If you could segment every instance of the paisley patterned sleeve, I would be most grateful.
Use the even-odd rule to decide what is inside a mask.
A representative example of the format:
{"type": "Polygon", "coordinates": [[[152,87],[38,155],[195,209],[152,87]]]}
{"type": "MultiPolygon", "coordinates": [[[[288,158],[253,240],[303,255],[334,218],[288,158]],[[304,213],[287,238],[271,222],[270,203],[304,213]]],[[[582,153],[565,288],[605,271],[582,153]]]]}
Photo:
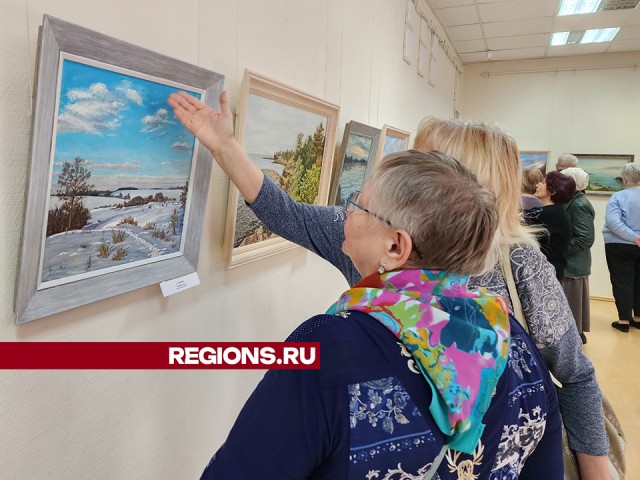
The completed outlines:
{"type": "MultiPolygon", "coordinates": [[[[554,269],[537,247],[526,245],[519,245],[512,248],[511,255],[512,268],[518,294],[531,336],[544,358],[551,372],[564,385],[558,392],[561,413],[571,449],[591,455],[607,455],[608,441],[605,430],[600,390],[597,383],[593,366],[582,350],[582,344],[570,309],[563,291],[555,275],[554,269]]],[[[508,290],[498,265],[492,270],[481,277],[473,277],[469,287],[482,287],[509,299],[508,290]]]]}

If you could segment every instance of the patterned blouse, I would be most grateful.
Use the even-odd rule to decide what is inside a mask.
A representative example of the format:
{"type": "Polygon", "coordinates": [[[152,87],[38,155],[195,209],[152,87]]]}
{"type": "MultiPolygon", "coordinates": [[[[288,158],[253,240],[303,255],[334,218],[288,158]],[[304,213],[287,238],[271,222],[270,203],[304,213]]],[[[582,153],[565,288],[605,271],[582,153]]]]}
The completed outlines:
{"type": "MultiPolygon", "coordinates": [[[[421,480],[442,448],[444,439],[427,409],[432,397],[430,388],[414,363],[412,356],[386,327],[366,314],[359,312],[344,312],[341,316],[319,315],[305,322],[290,336],[289,341],[320,341],[321,370],[270,370],[246,403],[228,437],[204,471],[202,479],[223,479],[406,480],[421,480]]],[[[511,320],[512,345],[506,370],[499,380],[490,406],[484,418],[486,427],[474,451],[469,455],[448,449],[435,478],[443,480],[563,479],[561,423],[555,390],[541,356],[516,321],[511,320]]]]}

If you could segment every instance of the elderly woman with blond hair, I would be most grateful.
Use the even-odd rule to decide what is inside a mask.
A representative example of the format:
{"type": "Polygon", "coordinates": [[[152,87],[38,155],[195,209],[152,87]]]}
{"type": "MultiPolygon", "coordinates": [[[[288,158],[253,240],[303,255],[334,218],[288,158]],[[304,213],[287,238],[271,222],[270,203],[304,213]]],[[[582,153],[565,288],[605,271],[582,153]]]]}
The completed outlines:
{"type": "Polygon", "coordinates": [[[567,262],[564,271],[564,276],[561,280],[561,284],[565,293],[583,343],[587,343],[585,332],[590,332],[590,315],[589,276],[591,272],[591,248],[595,239],[595,229],[594,225],[595,211],[584,192],[589,183],[589,174],[582,169],[577,167],[570,167],[561,171],[561,173],[574,179],[576,187],[573,197],[564,205],[571,222],[571,234],[566,257],[567,262]]]}
{"type": "MultiPolygon", "coordinates": [[[[570,447],[576,452],[583,480],[608,479],[608,441],[605,430],[601,396],[592,365],[582,352],[582,344],[563,291],[555,276],[553,268],[546,260],[530,230],[521,221],[520,188],[521,169],[517,146],[514,140],[498,127],[475,122],[429,118],[419,125],[414,146],[419,151],[439,151],[459,160],[476,174],[479,181],[497,196],[498,238],[512,270],[517,291],[531,336],[553,374],[564,386],[557,392],[570,447]]],[[[233,133],[232,115],[225,96],[221,97],[221,112],[216,112],[184,94],[169,101],[178,117],[212,152],[217,162],[238,188],[253,211],[267,228],[321,256],[341,271],[351,286],[362,280],[362,275],[341,248],[345,240],[346,211],[341,207],[322,207],[295,202],[245,156],[234,154],[236,148],[224,148],[210,141],[222,134],[229,136],[233,133]]],[[[508,298],[509,294],[500,264],[496,263],[495,267],[485,274],[473,276],[466,283],[471,290],[482,286],[491,292],[508,298]]],[[[462,237],[451,244],[466,241],[462,237]]]]}
{"type": "Polygon", "coordinates": [[[640,164],[630,163],[622,167],[620,175],[625,188],[613,194],[607,204],[603,230],[607,263],[619,320],[612,322],[612,327],[625,333],[629,331],[629,325],[640,329],[640,164]]]}
{"type": "Polygon", "coordinates": [[[541,202],[535,195],[536,190],[539,183],[544,180],[544,176],[539,168],[532,167],[524,170],[522,174],[522,209],[527,210],[542,206],[541,202]]]}

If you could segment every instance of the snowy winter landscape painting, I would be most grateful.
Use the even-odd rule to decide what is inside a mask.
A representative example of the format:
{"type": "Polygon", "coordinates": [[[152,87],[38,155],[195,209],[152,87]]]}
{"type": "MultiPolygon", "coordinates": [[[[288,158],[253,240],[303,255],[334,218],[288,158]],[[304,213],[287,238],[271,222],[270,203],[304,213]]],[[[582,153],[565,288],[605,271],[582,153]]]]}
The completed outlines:
{"type": "Polygon", "coordinates": [[[171,92],[184,91],[198,98],[211,108],[219,109],[219,98],[224,86],[223,75],[45,14],[38,34],[38,54],[33,96],[32,123],[20,259],[14,301],[15,323],[21,324],[138,289],[169,281],[178,282],[197,271],[213,158],[177,120],[166,102],[171,92]]]}
{"type": "Polygon", "coordinates": [[[180,252],[189,195],[189,185],[194,157],[195,139],[175,118],[166,104],[168,96],[179,89],[121,70],[112,70],[64,58],[62,62],[52,152],[49,195],[40,280],[42,288],[154,261],[180,252]]]}

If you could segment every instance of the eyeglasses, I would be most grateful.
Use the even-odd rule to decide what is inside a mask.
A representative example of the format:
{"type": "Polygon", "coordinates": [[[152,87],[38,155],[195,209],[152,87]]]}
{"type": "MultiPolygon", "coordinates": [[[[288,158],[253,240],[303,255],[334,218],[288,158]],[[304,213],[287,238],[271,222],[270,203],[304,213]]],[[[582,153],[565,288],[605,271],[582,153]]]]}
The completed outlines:
{"type": "Polygon", "coordinates": [[[393,227],[390,221],[387,220],[366,208],[358,203],[361,192],[356,190],[351,193],[345,200],[346,207],[346,211],[348,214],[353,212],[357,208],[363,211],[377,219],[387,224],[388,226],[393,227]]]}
{"type": "MultiPolygon", "coordinates": [[[[361,192],[356,190],[350,193],[350,195],[346,198],[345,203],[345,207],[347,214],[354,212],[356,208],[361,210],[372,216],[378,220],[384,222],[390,227],[395,228],[392,223],[388,220],[375,213],[364,207],[358,203],[361,192]]],[[[423,257],[419,249],[415,243],[412,238],[412,247],[419,259],[422,259],[423,257]]]]}

